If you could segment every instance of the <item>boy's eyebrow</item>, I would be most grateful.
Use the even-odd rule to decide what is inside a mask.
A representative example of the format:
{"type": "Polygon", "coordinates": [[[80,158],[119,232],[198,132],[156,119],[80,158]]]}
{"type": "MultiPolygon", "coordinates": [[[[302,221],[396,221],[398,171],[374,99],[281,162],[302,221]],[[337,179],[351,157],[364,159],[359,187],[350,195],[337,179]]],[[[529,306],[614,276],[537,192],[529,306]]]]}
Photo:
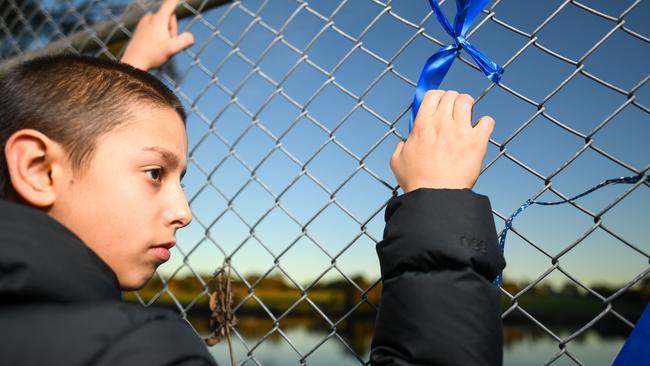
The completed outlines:
{"type": "MultiPolygon", "coordinates": [[[[171,151],[161,147],[157,146],[147,147],[143,148],[143,151],[149,151],[153,152],[158,153],[165,162],[169,165],[173,167],[177,167],[180,165],[180,161],[178,157],[171,151]]],[[[181,173],[181,180],[185,175],[187,168],[185,167],[181,173]]]]}

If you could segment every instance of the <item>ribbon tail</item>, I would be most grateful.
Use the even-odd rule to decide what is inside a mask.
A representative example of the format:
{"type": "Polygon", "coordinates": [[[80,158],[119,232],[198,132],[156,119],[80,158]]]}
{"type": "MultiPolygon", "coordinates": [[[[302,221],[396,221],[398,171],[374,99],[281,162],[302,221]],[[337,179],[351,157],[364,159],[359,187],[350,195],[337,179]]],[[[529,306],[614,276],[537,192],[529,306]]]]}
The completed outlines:
{"type": "Polygon", "coordinates": [[[454,31],[456,36],[460,35],[464,36],[476,17],[482,10],[486,6],[489,1],[487,0],[457,0],[457,12],[454,21],[454,31]]]}
{"type": "Polygon", "coordinates": [[[454,33],[453,28],[437,3],[437,0],[429,0],[429,3],[438,21],[442,26],[445,30],[452,38],[455,37],[454,33]]]}
{"type": "Polygon", "coordinates": [[[440,49],[427,60],[424,66],[417,84],[413,101],[411,108],[411,114],[409,124],[409,134],[412,129],[415,118],[425,94],[428,90],[437,89],[449,70],[455,58],[457,50],[456,45],[451,45],[440,49]]]}
{"type": "Polygon", "coordinates": [[[503,68],[499,65],[492,61],[486,56],[472,45],[468,41],[463,39],[461,43],[462,46],[472,58],[479,67],[484,74],[494,83],[498,83],[503,73],[503,68]]]}

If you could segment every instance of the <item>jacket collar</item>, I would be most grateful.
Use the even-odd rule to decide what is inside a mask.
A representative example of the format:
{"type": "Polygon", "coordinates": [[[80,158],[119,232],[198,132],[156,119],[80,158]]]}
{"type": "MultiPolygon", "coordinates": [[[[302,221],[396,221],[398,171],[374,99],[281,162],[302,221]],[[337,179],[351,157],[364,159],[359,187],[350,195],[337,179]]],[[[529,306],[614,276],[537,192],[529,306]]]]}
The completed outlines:
{"type": "Polygon", "coordinates": [[[117,277],[107,264],[103,261],[76,236],[56,220],[31,207],[0,200],[0,303],[41,302],[79,302],[103,300],[120,300],[121,294],[117,277]]]}

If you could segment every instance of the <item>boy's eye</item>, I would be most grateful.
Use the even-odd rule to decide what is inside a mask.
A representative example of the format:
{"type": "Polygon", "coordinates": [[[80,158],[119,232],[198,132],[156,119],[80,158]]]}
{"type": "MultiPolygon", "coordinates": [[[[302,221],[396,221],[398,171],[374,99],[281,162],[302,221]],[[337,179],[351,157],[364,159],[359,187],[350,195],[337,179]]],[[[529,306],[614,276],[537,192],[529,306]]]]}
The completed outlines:
{"type": "Polygon", "coordinates": [[[160,168],[153,168],[155,169],[150,169],[146,171],[146,174],[149,175],[150,178],[155,181],[158,182],[161,180],[162,176],[162,169],[160,168]]]}

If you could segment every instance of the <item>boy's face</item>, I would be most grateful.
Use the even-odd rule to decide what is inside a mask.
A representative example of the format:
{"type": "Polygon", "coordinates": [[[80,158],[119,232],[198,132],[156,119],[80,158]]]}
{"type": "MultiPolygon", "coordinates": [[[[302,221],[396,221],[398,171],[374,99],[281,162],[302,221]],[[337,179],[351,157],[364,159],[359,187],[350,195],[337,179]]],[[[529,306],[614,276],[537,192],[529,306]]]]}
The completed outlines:
{"type": "Polygon", "coordinates": [[[184,125],[176,112],[168,108],[156,108],[139,106],[134,108],[134,116],[132,120],[98,138],[94,153],[88,165],[74,176],[71,168],[66,167],[69,180],[56,188],[56,200],[49,213],[77,235],[114,270],[121,286],[125,290],[141,289],[152,276],[156,268],[169,258],[169,249],[175,242],[175,231],[191,222],[191,213],[179,180],[186,169],[187,139],[184,125]]]}

